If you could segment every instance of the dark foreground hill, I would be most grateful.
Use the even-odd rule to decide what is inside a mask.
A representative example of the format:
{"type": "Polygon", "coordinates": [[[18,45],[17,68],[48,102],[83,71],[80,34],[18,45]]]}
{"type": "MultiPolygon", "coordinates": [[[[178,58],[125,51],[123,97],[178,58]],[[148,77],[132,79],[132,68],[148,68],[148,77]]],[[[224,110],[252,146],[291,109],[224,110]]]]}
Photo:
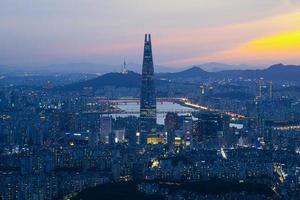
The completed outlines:
{"type": "Polygon", "coordinates": [[[157,195],[147,195],[142,193],[137,190],[137,184],[132,182],[129,182],[125,183],[119,183],[102,185],[96,186],[98,187],[88,189],[84,191],[77,196],[71,199],[72,200],[163,200],[164,198],[157,195]]]}
{"type": "MultiPolygon", "coordinates": [[[[254,195],[262,195],[266,197],[273,197],[274,193],[271,188],[265,185],[261,184],[253,183],[249,183],[229,182],[221,180],[210,180],[208,181],[193,182],[189,183],[184,182],[177,184],[170,184],[170,182],[165,183],[163,182],[152,182],[158,184],[159,188],[164,191],[169,190],[169,196],[175,195],[181,193],[190,198],[191,200],[193,195],[187,195],[189,193],[193,193],[198,194],[198,196],[204,197],[208,195],[215,195],[215,197],[221,197],[229,193],[235,193],[244,194],[241,196],[254,195]],[[183,193],[181,192],[186,191],[183,193]]],[[[137,182],[126,182],[122,183],[113,183],[102,185],[97,186],[93,188],[88,189],[80,193],[75,197],[70,200],[137,200],[157,200],[166,199],[162,196],[156,195],[147,195],[139,191],[137,182]]]]}

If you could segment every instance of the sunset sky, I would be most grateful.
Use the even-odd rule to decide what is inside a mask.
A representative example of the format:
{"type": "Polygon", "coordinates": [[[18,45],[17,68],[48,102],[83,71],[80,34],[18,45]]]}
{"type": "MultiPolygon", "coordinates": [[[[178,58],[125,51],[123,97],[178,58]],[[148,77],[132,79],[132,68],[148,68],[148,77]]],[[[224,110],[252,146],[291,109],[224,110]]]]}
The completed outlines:
{"type": "Polygon", "coordinates": [[[156,64],[170,67],[179,67],[210,62],[220,62],[230,64],[245,64],[255,66],[266,66],[276,63],[300,64],[300,0],[146,0],[25,0],[0,0],[0,64],[9,65],[30,65],[39,66],[60,63],[86,62],[116,65],[122,62],[124,57],[131,63],[141,63],[142,59],[144,33],[152,33],[154,57],[156,64]]]}

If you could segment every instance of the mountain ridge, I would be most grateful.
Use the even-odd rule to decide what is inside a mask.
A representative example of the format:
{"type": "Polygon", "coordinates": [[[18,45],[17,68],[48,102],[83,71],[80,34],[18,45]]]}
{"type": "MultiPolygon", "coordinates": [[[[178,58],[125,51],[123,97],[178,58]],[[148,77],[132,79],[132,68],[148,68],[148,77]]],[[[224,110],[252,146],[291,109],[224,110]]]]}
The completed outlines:
{"type": "Polygon", "coordinates": [[[247,78],[253,78],[251,79],[260,78],[265,78],[274,81],[281,81],[279,80],[287,81],[291,81],[300,82],[300,66],[296,65],[286,65],[279,63],[281,64],[275,64],[265,69],[249,69],[245,70],[241,69],[231,70],[227,70],[215,72],[208,72],[199,67],[193,67],[189,69],[180,72],[174,73],[162,73],[158,74],[158,78],[166,80],[181,80],[186,79],[189,81],[194,81],[213,79],[236,78],[240,77],[247,78]],[[195,79],[196,76],[196,80],[195,79]]]}
{"type": "MultiPolygon", "coordinates": [[[[155,76],[157,85],[163,84],[174,83],[196,83],[196,84],[210,80],[237,79],[241,77],[246,78],[256,79],[263,78],[276,82],[280,82],[284,81],[295,82],[300,83],[300,66],[295,65],[291,65],[275,64],[265,69],[247,70],[228,70],[217,72],[208,72],[200,68],[195,66],[191,68],[184,70],[180,72],[170,73],[158,73],[155,76]]],[[[120,87],[135,88],[139,88],[141,83],[141,74],[129,70],[127,74],[115,72],[108,73],[97,77],[93,79],[65,86],[64,89],[70,90],[74,89],[78,89],[86,87],[93,87],[94,89],[98,89],[107,86],[120,87]]]]}
{"type": "MultiPolygon", "coordinates": [[[[123,63],[121,61],[119,65],[106,64],[100,63],[78,62],[71,62],[69,63],[63,63],[44,65],[37,66],[23,65],[18,65],[12,66],[0,64],[0,72],[13,73],[72,73],[103,74],[111,72],[122,72],[123,63]]],[[[173,72],[171,73],[178,72],[194,67],[199,67],[208,72],[215,72],[240,68],[246,69],[247,68],[252,68],[255,66],[241,65],[233,65],[214,62],[210,62],[208,63],[198,64],[190,66],[178,67],[176,68],[167,66],[157,65],[155,66],[156,72],[162,73],[173,72]]],[[[131,62],[127,62],[127,70],[138,72],[136,73],[141,73],[141,68],[142,64],[135,63],[131,62]]]]}

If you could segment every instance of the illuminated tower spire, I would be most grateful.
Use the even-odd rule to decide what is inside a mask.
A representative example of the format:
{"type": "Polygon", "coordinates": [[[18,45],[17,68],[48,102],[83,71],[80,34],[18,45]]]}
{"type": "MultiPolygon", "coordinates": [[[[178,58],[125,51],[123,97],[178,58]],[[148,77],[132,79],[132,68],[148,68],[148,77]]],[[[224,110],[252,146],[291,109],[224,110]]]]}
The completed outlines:
{"type": "Polygon", "coordinates": [[[122,74],[127,74],[128,72],[126,65],[127,65],[125,58],[124,59],[122,70],[122,74]]]}

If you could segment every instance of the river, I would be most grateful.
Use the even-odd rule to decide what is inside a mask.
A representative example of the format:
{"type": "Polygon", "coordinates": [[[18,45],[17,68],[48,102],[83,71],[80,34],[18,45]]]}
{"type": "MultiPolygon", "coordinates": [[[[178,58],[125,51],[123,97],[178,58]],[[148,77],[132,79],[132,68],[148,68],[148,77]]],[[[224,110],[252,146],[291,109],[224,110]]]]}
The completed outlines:
{"type": "MultiPolygon", "coordinates": [[[[188,111],[189,112],[195,111],[193,110],[195,109],[188,107],[186,107],[176,103],[170,102],[164,101],[166,102],[157,102],[157,123],[162,125],[164,124],[164,120],[167,112],[177,112],[179,116],[180,115],[186,115],[188,111]]],[[[118,105],[119,108],[126,112],[130,112],[128,113],[112,114],[111,114],[114,118],[117,117],[121,117],[134,116],[138,116],[140,115],[136,112],[139,112],[140,106],[139,104],[132,102],[131,103],[123,104],[123,103],[118,105]],[[133,112],[134,113],[129,113],[131,112],[133,112]]]]}

